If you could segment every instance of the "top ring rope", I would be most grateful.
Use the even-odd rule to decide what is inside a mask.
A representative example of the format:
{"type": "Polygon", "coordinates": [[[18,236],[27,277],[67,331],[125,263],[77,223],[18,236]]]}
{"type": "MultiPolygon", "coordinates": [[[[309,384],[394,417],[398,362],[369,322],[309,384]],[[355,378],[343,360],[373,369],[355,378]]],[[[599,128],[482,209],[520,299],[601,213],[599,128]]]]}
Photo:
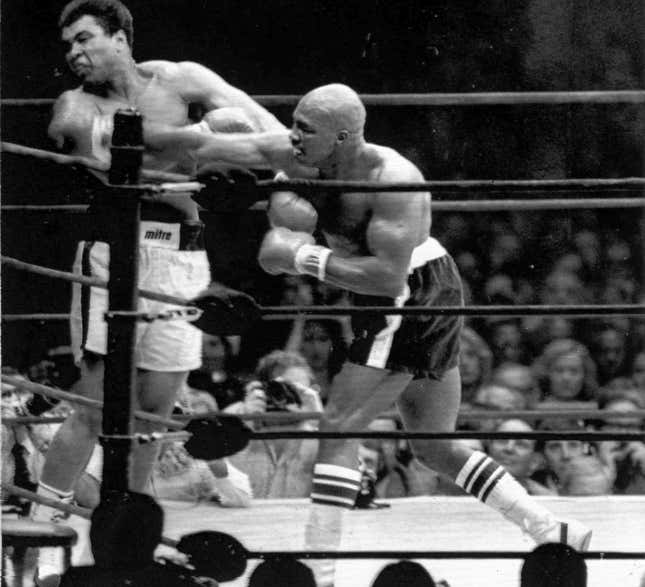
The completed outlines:
{"type": "MultiPolygon", "coordinates": [[[[329,192],[415,192],[433,190],[511,190],[529,191],[587,189],[638,189],[645,188],[645,177],[627,177],[606,179],[583,179],[509,180],[487,179],[465,180],[438,180],[418,182],[396,182],[382,183],[365,181],[315,180],[300,179],[280,180],[261,180],[239,186],[246,190],[254,188],[261,192],[268,193],[278,190],[293,189],[302,193],[318,192],[322,190],[329,192]]],[[[63,165],[82,166],[95,171],[106,171],[109,165],[94,158],[66,155],[54,152],[3,141],[1,145],[3,152],[50,161],[63,165]]],[[[152,181],[179,182],[139,187],[157,191],[199,191],[209,185],[198,182],[192,176],[147,169],[141,169],[141,177],[152,181]]],[[[628,207],[644,205],[642,199],[627,199],[608,202],[606,197],[597,200],[579,200],[580,207],[602,207],[622,205],[628,207]]],[[[559,209],[561,202],[544,202],[544,207],[556,205],[559,209]]],[[[510,207],[514,202],[504,202],[502,210],[510,207]]],[[[480,206],[490,206],[490,202],[480,202],[480,206]]],[[[519,201],[519,206],[530,205],[519,201]]],[[[232,181],[230,187],[239,187],[232,181]]],[[[437,209],[443,205],[438,203],[437,209]]]]}
{"type": "MultiPolygon", "coordinates": [[[[419,93],[361,94],[361,99],[366,105],[377,106],[472,106],[517,105],[598,104],[625,103],[640,104],[645,103],[645,90],[620,90],[618,91],[573,91],[539,92],[484,92],[462,93],[419,93]]],[[[274,95],[252,95],[251,97],[264,106],[274,106],[295,105],[302,96],[294,94],[278,94],[274,95]]],[[[54,99],[6,98],[1,100],[1,106],[11,106],[50,107],[55,103],[54,99]]]]}
{"type": "MultiPolygon", "coordinates": [[[[289,317],[300,314],[319,316],[353,315],[365,312],[378,312],[388,315],[424,315],[513,316],[536,315],[585,316],[591,317],[599,315],[645,315],[645,304],[617,304],[615,305],[550,305],[486,306],[401,307],[387,306],[264,306],[259,308],[264,318],[289,317]]],[[[108,282],[95,277],[88,277],[24,262],[8,256],[0,255],[0,262],[15,269],[107,290],[108,282]]],[[[140,297],[182,306],[191,306],[196,305],[190,300],[147,290],[137,290],[140,297]]]]}

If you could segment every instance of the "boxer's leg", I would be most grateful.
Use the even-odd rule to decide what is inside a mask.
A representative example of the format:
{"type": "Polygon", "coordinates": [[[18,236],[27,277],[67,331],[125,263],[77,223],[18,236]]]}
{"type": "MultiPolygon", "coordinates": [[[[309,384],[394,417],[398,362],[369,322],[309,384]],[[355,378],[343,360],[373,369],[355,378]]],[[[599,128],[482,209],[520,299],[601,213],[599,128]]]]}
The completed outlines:
{"type": "MultiPolygon", "coordinates": [[[[527,532],[539,543],[549,541],[563,541],[580,550],[586,550],[592,533],[576,522],[564,524],[556,520],[551,512],[534,500],[518,482],[497,463],[483,452],[474,450],[459,440],[415,440],[410,441],[417,458],[429,468],[447,475],[466,491],[499,512],[527,532]]],[[[453,431],[455,427],[460,401],[460,380],[458,367],[446,372],[440,380],[422,379],[413,381],[403,393],[398,404],[406,429],[410,431],[453,431]]]]}
{"type": "MultiPolygon", "coordinates": [[[[164,417],[170,416],[178,392],[187,379],[188,371],[174,372],[139,371],[138,378],[138,406],[141,410],[164,417]]],[[[131,455],[129,475],[129,482],[130,490],[141,493],[146,491],[148,486],[153,467],[159,453],[160,443],[153,442],[134,446],[131,455]]],[[[164,430],[164,427],[154,423],[138,421],[136,427],[137,432],[148,433],[164,430]]]]}

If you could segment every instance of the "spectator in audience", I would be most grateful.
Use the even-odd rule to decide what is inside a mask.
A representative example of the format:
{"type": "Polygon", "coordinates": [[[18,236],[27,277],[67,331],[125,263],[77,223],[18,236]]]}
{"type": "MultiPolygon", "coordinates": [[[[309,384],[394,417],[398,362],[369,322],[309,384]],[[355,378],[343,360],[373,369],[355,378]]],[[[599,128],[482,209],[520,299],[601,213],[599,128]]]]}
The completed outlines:
{"type": "MultiPolygon", "coordinates": [[[[595,450],[589,443],[579,440],[548,440],[538,444],[542,451],[545,462],[545,470],[536,474],[535,478],[550,489],[557,491],[558,495],[601,495],[610,494],[615,476],[615,469],[597,454],[595,450]]],[[[539,429],[546,431],[569,432],[584,431],[583,423],[579,421],[559,419],[554,419],[540,423],[539,429]]]]}
{"type": "MultiPolygon", "coordinates": [[[[516,439],[493,439],[487,442],[487,453],[500,464],[532,495],[556,495],[557,491],[548,488],[532,478],[533,473],[542,466],[543,458],[536,450],[536,441],[531,439],[516,439]]],[[[525,421],[517,419],[510,419],[502,422],[495,428],[495,432],[532,432],[533,428],[525,421]]]]}
{"type": "Polygon", "coordinates": [[[470,422],[470,427],[485,431],[491,431],[495,429],[504,418],[503,412],[513,410],[523,410],[528,409],[529,405],[528,398],[521,392],[508,387],[493,383],[488,383],[479,388],[475,396],[473,404],[473,408],[478,409],[491,410],[491,412],[499,412],[499,415],[493,417],[489,420],[487,419],[470,422]]]}
{"type": "Polygon", "coordinates": [[[597,391],[596,368],[587,348],[576,340],[570,339],[554,340],[546,346],[542,353],[533,364],[533,369],[543,394],[543,402],[568,403],[576,401],[595,401],[597,391]]]}
{"type": "MultiPolygon", "coordinates": [[[[538,300],[541,305],[576,305],[588,303],[590,299],[582,281],[576,274],[560,269],[549,272],[539,293],[538,300]]],[[[577,325],[575,321],[558,316],[528,316],[522,321],[532,352],[537,354],[549,343],[558,339],[576,337],[577,325]]]]}
{"type": "Polygon", "coordinates": [[[314,576],[312,571],[309,567],[297,560],[288,556],[284,556],[265,560],[257,566],[251,574],[249,580],[248,587],[316,587],[314,576]]]}
{"type": "Polygon", "coordinates": [[[420,564],[414,561],[403,560],[396,563],[391,563],[385,566],[379,573],[374,580],[371,587],[434,587],[437,585],[428,571],[420,564]]]}
{"type": "Polygon", "coordinates": [[[233,344],[239,342],[234,338],[202,333],[202,364],[200,368],[191,372],[188,378],[188,386],[193,389],[201,390],[210,394],[215,400],[218,407],[223,410],[231,405],[245,400],[244,384],[233,374],[233,364],[235,355],[233,344]]]}
{"type": "Polygon", "coordinates": [[[609,324],[604,324],[595,332],[592,338],[592,355],[597,366],[598,374],[598,382],[602,385],[617,377],[622,376],[627,374],[626,332],[617,328],[613,325],[609,324]]]}
{"type": "Polygon", "coordinates": [[[526,555],[521,570],[521,587],[587,587],[587,567],[584,559],[576,550],[569,546],[561,543],[546,543],[538,546],[531,552],[526,555]]]}
{"type": "MultiPolygon", "coordinates": [[[[615,467],[616,476],[612,493],[640,495],[645,494],[645,443],[641,441],[610,441],[599,442],[599,453],[606,462],[615,467]]],[[[621,386],[618,382],[604,389],[599,402],[600,409],[608,411],[624,412],[625,416],[617,416],[604,418],[600,426],[601,430],[611,432],[642,432],[644,428],[644,418],[630,416],[630,412],[645,408],[645,402],[636,387],[630,387],[630,380],[624,380],[621,386]]]]}
{"type": "MultiPolygon", "coordinates": [[[[311,488],[313,465],[317,453],[318,441],[310,439],[279,439],[270,441],[252,440],[246,449],[230,457],[233,464],[249,474],[254,497],[260,498],[281,497],[304,497],[309,495],[311,488]]],[[[282,351],[274,351],[259,360],[256,370],[256,379],[249,383],[249,387],[262,390],[266,397],[266,411],[296,412],[303,411],[322,411],[322,404],[314,382],[313,374],[304,357],[297,353],[282,351]]],[[[304,429],[317,429],[317,421],[298,421],[297,427],[304,429]]],[[[266,422],[259,422],[259,426],[264,430],[279,429],[282,424],[271,423],[267,418],[266,422]]],[[[290,429],[294,429],[294,422],[285,422],[290,429]]]]}
{"type": "MultiPolygon", "coordinates": [[[[505,362],[516,362],[523,363],[526,356],[526,348],[519,318],[499,318],[495,317],[488,320],[488,334],[487,338],[494,358],[494,367],[505,362]]],[[[501,303],[508,304],[508,301],[501,300],[501,303]]]]}
{"type": "Polygon", "coordinates": [[[468,327],[464,327],[461,332],[460,343],[459,368],[461,378],[462,390],[462,406],[471,404],[474,398],[475,393],[480,386],[488,381],[490,377],[492,366],[492,354],[490,349],[482,337],[474,330],[468,327]]]}
{"type": "MultiPolygon", "coordinates": [[[[375,479],[375,497],[380,498],[406,497],[424,495],[431,495],[437,493],[437,474],[422,466],[412,454],[406,440],[384,439],[364,439],[359,448],[359,460],[365,468],[375,479]]],[[[369,425],[368,429],[381,432],[391,432],[403,429],[395,418],[384,415],[378,418],[369,425]]]]}
{"type": "Polygon", "coordinates": [[[307,319],[303,316],[295,319],[293,323],[293,328],[285,349],[287,351],[298,352],[305,358],[314,376],[315,382],[320,390],[320,395],[322,400],[325,404],[333,377],[339,372],[346,355],[346,345],[342,335],[342,325],[339,321],[324,319],[307,319]]]}
{"type": "Polygon", "coordinates": [[[530,367],[518,363],[506,362],[498,366],[493,372],[491,382],[521,392],[526,398],[529,409],[533,407],[540,401],[541,393],[533,372],[530,367]]]}

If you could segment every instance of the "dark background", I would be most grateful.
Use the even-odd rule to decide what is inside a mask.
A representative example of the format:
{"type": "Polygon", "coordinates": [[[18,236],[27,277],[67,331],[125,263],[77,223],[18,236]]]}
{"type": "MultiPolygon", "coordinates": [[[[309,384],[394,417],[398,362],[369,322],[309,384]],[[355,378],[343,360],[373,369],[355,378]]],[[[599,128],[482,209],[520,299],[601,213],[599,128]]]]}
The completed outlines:
{"type": "MultiPolygon", "coordinates": [[[[586,90],[643,89],[645,11],[642,0],[490,0],[486,2],[391,0],[328,2],[268,0],[152,1],[134,0],[127,3],[135,19],[135,59],[198,60],[250,94],[301,93],[323,83],[344,82],[363,93],[586,90]]],[[[645,109],[642,105],[578,105],[568,106],[425,107],[369,107],[367,139],[399,149],[433,179],[607,177],[642,176],[645,109]]],[[[66,70],[55,21],[64,2],[5,0],[2,5],[1,40],[1,81],[3,98],[53,98],[76,83],[66,70]]],[[[48,266],[69,269],[76,241],[83,236],[87,223],[82,215],[4,213],[2,220],[2,253],[48,266]]],[[[215,276],[235,286],[254,285],[260,297],[270,298],[271,283],[260,276],[253,257],[264,221],[250,213],[211,218],[210,250],[215,276]]],[[[77,175],[54,166],[6,156],[2,158],[2,203],[64,203],[84,200],[77,175]]],[[[3,312],[68,312],[69,285],[3,269],[3,312]]],[[[66,328],[61,324],[3,324],[2,362],[17,365],[28,364],[43,348],[66,341],[66,328]]],[[[2,139],[52,149],[45,136],[50,108],[2,106],[2,139]]],[[[601,213],[608,227],[637,242],[643,217],[633,211],[601,213]]],[[[284,124],[289,124],[290,107],[273,109],[284,124]]],[[[441,215],[435,216],[436,227],[441,227],[441,215]]]]}

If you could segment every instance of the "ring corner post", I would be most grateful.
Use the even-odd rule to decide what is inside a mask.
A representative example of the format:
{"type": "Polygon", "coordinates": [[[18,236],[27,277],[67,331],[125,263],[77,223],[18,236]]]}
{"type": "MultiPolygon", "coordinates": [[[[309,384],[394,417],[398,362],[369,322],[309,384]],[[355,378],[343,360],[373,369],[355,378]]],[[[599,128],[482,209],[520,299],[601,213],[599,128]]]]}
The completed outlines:
{"type": "Polygon", "coordinates": [[[114,187],[110,195],[113,199],[112,205],[117,212],[110,220],[109,235],[110,256],[109,265],[109,275],[108,350],[105,361],[103,421],[101,443],[104,449],[102,496],[111,491],[127,491],[129,487],[129,459],[132,447],[132,437],[134,429],[133,417],[136,387],[136,366],[134,360],[138,298],[138,247],[141,205],[138,191],[128,187],[138,184],[143,152],[142,116],[134,110],[118,110],[114,116],[114,129],[111,152],[112,158],[109,181],[114,187]]]}

